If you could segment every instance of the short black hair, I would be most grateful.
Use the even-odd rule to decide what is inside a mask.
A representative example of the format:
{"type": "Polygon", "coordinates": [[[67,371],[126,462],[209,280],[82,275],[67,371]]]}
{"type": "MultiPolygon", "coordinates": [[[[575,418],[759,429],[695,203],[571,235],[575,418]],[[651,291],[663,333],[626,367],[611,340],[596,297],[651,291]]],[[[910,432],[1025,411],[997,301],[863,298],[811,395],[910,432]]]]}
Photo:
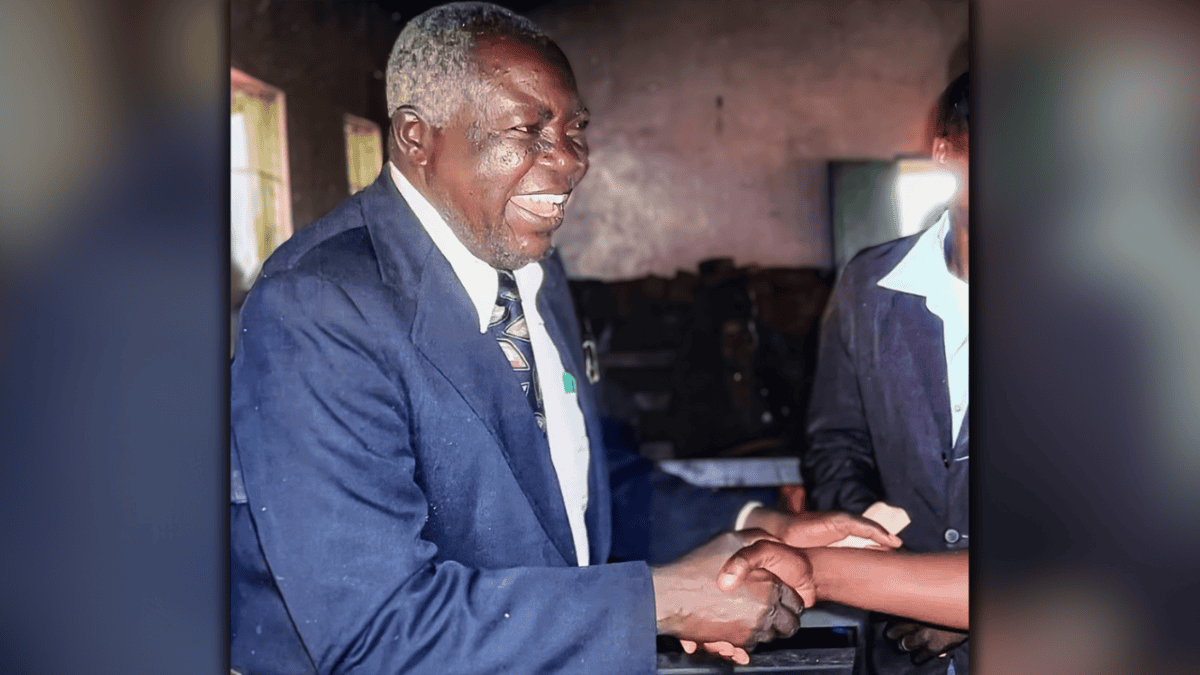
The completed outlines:
{"type": "Polygon", "coordinates": [[[956,78],[948,85],[939,98],[937,108],[936,132],[937,138],[949,138],[964,134],[969,134],[969,70],[956,78]]]}

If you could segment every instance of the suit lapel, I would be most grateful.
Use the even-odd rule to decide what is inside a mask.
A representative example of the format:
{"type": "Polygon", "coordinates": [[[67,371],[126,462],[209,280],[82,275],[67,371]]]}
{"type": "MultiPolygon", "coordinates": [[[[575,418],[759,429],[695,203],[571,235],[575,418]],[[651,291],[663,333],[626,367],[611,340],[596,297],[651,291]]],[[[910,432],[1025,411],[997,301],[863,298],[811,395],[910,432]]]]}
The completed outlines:
{"type": "Polygon", "coordinates": [[[606,503],[608,499],[606,464],[604,460],[602,431],[599,423],[600,419],[594,398],[595,391],[592,384],[587,381],[576,317],[565,275],[556,259],[549,259],[542,265],[545,271],[543,284],[538,296],[538,310],[544,321],[548,332],[558,351],[565,370],[575,378],[578,404],[585,423],[592,452],[589,453],[588,485],[589,504],[585,514],[585,523],[588,531],[590,564],[600,564],[606,561],[611,529],[610,511],[606,503]]]}
{"type": "Polygon", "coordinates": [[[382,279],[402,297],[411,297],[416,305],[410,335],[414,345],[449,382],[490,431],[548,537],[570,565],[576,562],[572,537],[546,440],[531,414],[526,398],[493,337],[479,332],[476,311],[446,258],[441,254],[397,190],[386,167],[377,180],[362,193],[361,207],[376,253],[382,279]]]}
{"type": "Polygon", "coordinates": [[[569,564],[575,564],[576,559],[569,524],[550,457],[547,439],[537,426],[526,398],[494,338],[479,332],[475,310],[448,261],[434,248],[427,257],[418,290],[412,337],[415,346],[444,375],[493,435],[513,473],[547,534],[569,564]]]}
{"type": "Polygon", "coordinates": [[[942,501],[934,487],[939,490],[944,478],[945,466],[942,455],[951,451],[951,421],[943,334],[941,320],[926,308],[924,297],[884,289],[892,296],[892,302],[882,304],[889,308],[880,319],[876,335],[883,336],[880,348],[878,366],[890,392],[891,406],[889,413],[897,426],[914,435],[922,458],[919,464],[926,473],[926,481],[914,482],[914,489],[938,509],[942,501]]]}
{"type": "Polygon", "coordinates": [[[569,292],[563,279],[548,264],[544,266],[543,284],[537,298],[538,310],[546,325],[547,331],[559,352],[565,371],[570,373],[576,379],[577,385],[587,378],[583,371],[582,355],[577,333],[572,322],[574,318],[572,307],[566,302],[569,292]]]}

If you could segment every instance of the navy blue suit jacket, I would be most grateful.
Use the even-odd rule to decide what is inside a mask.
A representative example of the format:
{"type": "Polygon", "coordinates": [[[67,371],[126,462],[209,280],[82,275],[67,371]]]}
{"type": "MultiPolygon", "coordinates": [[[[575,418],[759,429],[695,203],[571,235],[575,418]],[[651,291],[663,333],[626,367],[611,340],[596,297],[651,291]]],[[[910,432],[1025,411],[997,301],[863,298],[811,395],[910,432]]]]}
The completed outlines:
{"type": "MultiPolygon", "coordinates": [[[[834,288],[823,322],[808,427],[810,446],[803,457],[802,470],[807,494],[813,509],[860,512],[880,500],[905,509],[913,522],[900,534],[909,550],[920,552],[966,549],[969,541],[969,499],[968,490],[969,424],[965,417],[957,438],[951,439],[952,424],[941,318],[928,310],[923,297],[882,287],[877,284],[906,256],[921,235],[917,234],[867,249],[851,259],[834,288]]],[[[944,672],[948,663],[936,659],[920,669],[881,642],[875,643],[872,656],[877,673],[944,672]]],[[[957,673],[967,673],[967,650],[965,645],[954,652],[957,673]]]]}
{"type": "Polygon", "coordinates": [[[602,443],[596,390],[585,375],[579,330],[563,270],[554,257],[544,262],[545,280],[536,302],[568,371],[574,375],[591,445],[587,522],[592,566],[579,568],[546,439],[494,338],[479,331],[475,310],[449,264],[424,231],[384,171],[376,182],[288,241],[270,257],[242,309],[236,355],[232,363],[231,666],[242,673],[653,673],[656,626],[650,567],[644,561],[602,564],[612,556],[660,560],[676,557],[730,526],[747,495],[694,488],[655,470],[651,462],[602,443]]]}

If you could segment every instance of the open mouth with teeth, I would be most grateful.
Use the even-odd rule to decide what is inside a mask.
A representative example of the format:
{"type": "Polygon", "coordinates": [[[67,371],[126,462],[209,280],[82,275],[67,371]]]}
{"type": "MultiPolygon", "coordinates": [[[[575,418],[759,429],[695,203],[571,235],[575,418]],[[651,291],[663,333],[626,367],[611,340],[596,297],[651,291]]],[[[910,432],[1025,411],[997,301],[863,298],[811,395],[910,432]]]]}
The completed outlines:
{"type": "Polygon", "coordinates": [[[558,221],[562,219],[564,211],[564,205],[568,197],[567,193],[560,194],[530,194],[513,196],[509,201],[516,207],[537,218],[558,221]]]}

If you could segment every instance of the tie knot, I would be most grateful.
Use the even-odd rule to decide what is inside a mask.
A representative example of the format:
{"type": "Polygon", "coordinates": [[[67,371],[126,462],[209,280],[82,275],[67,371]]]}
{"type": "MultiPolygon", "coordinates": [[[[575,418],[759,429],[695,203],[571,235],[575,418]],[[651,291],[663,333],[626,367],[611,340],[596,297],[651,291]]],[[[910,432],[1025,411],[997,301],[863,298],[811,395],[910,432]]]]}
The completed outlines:
{"type": "Polygon", "coordinates": [[[515,300],[519,301],[520,297],[514,274],[508,270],[498,270],[498,274],[499,286],[498,291],[500,302],[510,301],[515,300]]]}
{"type": "Polygon", "coordinates": [[[505,270],[498,270],[498,277],[499,283],[497,299],[488,325],[494,327],[502,323],[520,318],[523,314],[519,292],[516,285],[515,277],[511,271],[505,270]]]}

